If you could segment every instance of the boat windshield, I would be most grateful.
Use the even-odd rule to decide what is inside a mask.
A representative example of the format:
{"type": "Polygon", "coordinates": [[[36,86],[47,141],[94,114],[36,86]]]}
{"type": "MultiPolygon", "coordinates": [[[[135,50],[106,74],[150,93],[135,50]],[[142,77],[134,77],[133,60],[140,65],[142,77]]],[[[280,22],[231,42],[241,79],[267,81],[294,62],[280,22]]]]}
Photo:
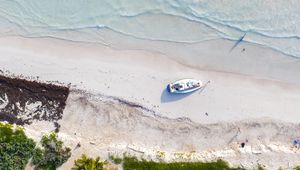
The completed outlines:
{"type": "Polygon", "coordinates": [[[177,90],[181,89],[182,88],[184,87],[180,84],[174,84],[173,87],[174,88],[177,90]]]}

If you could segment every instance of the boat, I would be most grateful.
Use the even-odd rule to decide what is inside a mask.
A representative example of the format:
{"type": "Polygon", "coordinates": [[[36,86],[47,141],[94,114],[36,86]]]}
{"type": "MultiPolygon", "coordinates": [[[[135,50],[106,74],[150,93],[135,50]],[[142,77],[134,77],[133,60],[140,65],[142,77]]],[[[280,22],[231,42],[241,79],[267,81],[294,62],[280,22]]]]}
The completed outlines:
{"type": "Polygon", "coordinates": [[[190,93],[199,89],[203,86],[203,84],[200,80],[190,79],[181,79],[183,80],[179,80],[172,83],[168,84],[168,89],[170,93],[177,93],[181,94],[186,93],[190,93]]]}

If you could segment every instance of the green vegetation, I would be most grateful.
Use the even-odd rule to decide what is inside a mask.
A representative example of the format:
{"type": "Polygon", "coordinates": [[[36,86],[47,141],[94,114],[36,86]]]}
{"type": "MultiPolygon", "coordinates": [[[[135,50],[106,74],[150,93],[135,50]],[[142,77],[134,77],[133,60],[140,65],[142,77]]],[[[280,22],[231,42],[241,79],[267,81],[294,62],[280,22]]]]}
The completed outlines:
{"type": "Polygon", "coordinates": [[[25,167],[29,160],[32,156],[36,143],[31,139],[26,136],[23,129],[19,127],[13,127],[12,125],[0,122],[0,165],[1,169],[9,169],[20,170],[25,169],[25,167]]]}
{"type": "Polygon", "coordinates": [[[66,147],[63,147],[63,142],[57,139],[57,134],[53,133],[52,133],[48,135],[44,135],[41,140],[41,142],[42,148],[36,148],[34,151],[32,160],[32,164],[39,168],[46,170],[54,170],[61,165],[66,162],[71,155],[71,149],[66,147]]]}
{"type": "Polygon", "coordinates": [[[119,157],[111,155],[110,157],[109,155],[109,157],[112,161],[114,164],[118,164],[117,165],[122,163],[123,159],[119,157]]]}
{"type": "MultiPolygon", "coordinates": [[[[70,148],[64,147],[62,141],[58,140],[57,134],[53,133],[43,136],[40,143],[42,147],[36,147],[36,143],[25,135],[23,128],[9,124],[0,122],[0,169],[15,170],[23,170],[32,157],[31,163],[39,169],[50,170],[54,170],[68,160],[71,155],[70,148]]],[[[140,160],[135,157],[123,155],[125,156],[123,158],[112,156],[109,157],[112,162],[116,165],[122,164],[124,170],[221,170],[244,170],[244,168],[236,168],[230,167],[224,160],[219,160],[212,162],[175,162],[171,163],[140,160]]],[[[95,158],[95,159],[82,155],[80,159],[76,160],[72,170],[115,170],[118,168],[113,165],[108,165],[108,161],[100,161],[100,157],[95,158]]],[[[156,154],[158,159],[165,157],[165,153],[160,151],[156,154]]],[[[254,169],[261,170],[267,169],[263,165],[260,164],[254,169]]],[[[296,166],[294,170],[300,170],[300,166],[296,166]]]]}
{"type": "Polygon", "coordinates": [[[32,165],[35,165],[37,168],[44,169],[54,170],[59,166],[66,162],[71,155],[70,148],[63,148],[63,142],[57,139],[57,136],[54,132],[49,135],[43,135],[41,142],[42,148],[35,147],[37,146],[33,139],[28,138],[25,134],[23,128],[6,123],[0,123],[0,169],[4,169],[23,170],[28,162],[32,157],[32,165]]]}
{"type": "Polygon", "coordinates": [[[210,162],[206,163],[202,162],[178,162],[170,163],[149,161],[143,160],[139,160],[135,157],[124,157],[123,162],[124,160],[123,164],[124,170],[245,170],[242,168],[235,168],[229,167],[229,166],[226,162],[222,160],[218,160],[214,162],[210,162]]]}
{"type": "MultiPolygon", "coordinates": [[[[123,158],[111,155],[110,154],[109,159],[113,164],[111,164],[106,161],[98,167],[91,165],[96,163],[90,163],[94,161],[98,162],[97,159],[95,160],[84,155],[79,159],[75,161],[75,168],[72,168],[72,170],[115,170],[119,169],[115,166],[121,164],[124,170],[246,170],[245,168],[239,167],[235,168],[230,166],[224,161],[220,159],[216,161],[210,162],[174,162],[170,163],[162,162],[158,162],[143,160],[145,159],[139,160],[137,157],[125,155],[124,153],[123,158]]],[[[267,170],[264,165],[260,164],[256,164],[258,165],[251,170],[267,170]]],[[[300,170],[300,166],[293,168],[296,170],[300,170]]],[[[280,167],[279,170],[284,170],[284,168],[280,167]]]]}
{"type": "Polygon", "coordinates": [[[267,169],[263,166],[265,165],[258,164],[257,166],[257,170],[265,170],[267,169]]]}
{"type": "Polygon", "coordinates": [[[71,169],[74,170],[104,170],[104,165],[105,165],[109,162],[105,161],[101,162],[100,159],[100,157],[98,157],[95,159],[87,157],[85,154],[83,154],[80,159],[75,160],[75,166],[71,169]]]}
{"type": "Polygon", "coordinates": [[[297,166],[293,169],[296,170],[300,170],[300,166],[297,166]]]}

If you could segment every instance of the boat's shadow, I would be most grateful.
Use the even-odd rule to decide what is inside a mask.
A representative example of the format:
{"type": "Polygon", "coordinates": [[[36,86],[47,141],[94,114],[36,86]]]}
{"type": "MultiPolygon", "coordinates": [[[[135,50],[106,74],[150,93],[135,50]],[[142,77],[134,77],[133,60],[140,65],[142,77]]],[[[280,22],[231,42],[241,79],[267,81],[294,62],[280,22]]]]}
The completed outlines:
{"type": "Polygon", "coordinates": [[[192,94],[198,92],[196,91],[192,92],[183,94],[170,93],[167,87],[163,90],[163,91],[161,95],[161,103],[163,103],[174,102],[182,99],[186,97],[191,95],[192,94]]]}

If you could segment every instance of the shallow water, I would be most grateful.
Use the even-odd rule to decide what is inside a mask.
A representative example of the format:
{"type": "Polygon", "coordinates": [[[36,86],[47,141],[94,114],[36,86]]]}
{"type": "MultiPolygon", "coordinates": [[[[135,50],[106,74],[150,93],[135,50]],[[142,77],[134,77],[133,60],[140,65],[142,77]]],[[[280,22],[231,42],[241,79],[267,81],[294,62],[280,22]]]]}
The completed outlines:
{"type": "Polygon", "coordinates": [[[191,43],[201,41],[221,38],[237,40],[246,33],[244,40],[250,42],[268,46],[291,56],[300,58],[300,14],[298,11],[300,8],[300,2],[296,0],[289,0],[288,2],[284,0],[247,0],[243,1],[225,0],[221,1],[215,0],[146,0],[142,1],[136,0],[104,0],[100,1],[96,0],[53,0],[49,1],[31,0],[0,0],[0,32],[3,34],[18,34],[37,37],[44,36],[49,36],[71,40],[82,41],[102,42],[109,43],[109,40],[103,40],[103,37],[94,34],[95,30],[109,29],[118,33],[142,39],[178,42],[187,42],[191,43]],[[77,37],[67,36],[70,31],[80,32],[82,37],[77,37]],[[62,32],[67,34],[62,35],[62,32]]]}

